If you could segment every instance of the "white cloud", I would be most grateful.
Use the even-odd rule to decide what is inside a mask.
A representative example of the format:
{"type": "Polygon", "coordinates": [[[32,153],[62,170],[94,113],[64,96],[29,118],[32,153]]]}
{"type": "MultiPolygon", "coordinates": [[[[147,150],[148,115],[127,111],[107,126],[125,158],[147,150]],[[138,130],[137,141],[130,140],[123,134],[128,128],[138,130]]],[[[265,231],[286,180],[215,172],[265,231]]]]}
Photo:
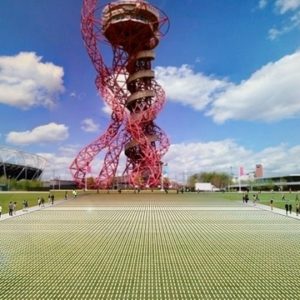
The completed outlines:
{"type": "MultiPolygon", "coordinates": [[[[281,15],[283,16],[283,22],[283,23],[278,26],[275,26],[268,30],[268,38],[271,40],[275,40],[279,38],[279,37],[292,31],[296,29],[300,29],[300,0],[277,0],[275,3],[275,7],[277,12],[281,15]],[[284,16],[285,14],[287,17],[284,16]]],[[[262,0],[258,3],[260,8],[264,8],[264,0],[262,0]]]]}
{"type": "Polygon", "coordinates": [[[288,55],[277,61],[268,64],[264,66],[259,70],[252,74],[250,78],[242,82],[238,85],[233,85],[230,87],[214,101],[210,110],[207,115],[212,116],[215,122],[222,123],[227,120],[231,119],[240,120],[257,120],[270,122],[295,117],[300,115],[300,91],[299,87],[300,77],[300,51],[290,55],[288,55]]]}
{"type": "Polygon", "coordinates": [[[69,135],[68,131],[68,127],[62,124],[51,123],[39,126],[31,130],[20,132],[16,132],[14,131],[7,134],[6,141],[8,143],[16,145],[24,145],[33,144],[50,143],[55,142],[62,141],[67,139],[69,135]]]}
{"type": "Polygon", "coordinates": [[[99,124],[97,124],[92,120],[94,119],[88,118],[84,119],[81,123],[81,129],[86,132],[95,132],[99,131],[99,124]]]}
{"type": "Polygon", "coordinates": [[[82,145],[74,144],[70,145],[64,145],[58,148],[60,154],[62,154],[62,156],[67,156],[74,157],[78,152],[80,147],[82,147],[82,145]]]}
{"type": "Polygon", "coordinates": [[[43,106],[49,108],[54,106],[60,94],[64,91],[63,80],[64,73],[63,68],[48,62],[42,62],[42,57],[38,56],[32,52],[22,52],[14,56],[0,56],[0,103],[13,106],[24,109],[28,109],[35,106],[43,106]]]}
{"type": "MultiPolygon", "coordinates": [[[[259,163],[263,165],[265,176],[281,176],[291,174],[300,173],[300,145],[292,147],[284,144],[266,148],[258,152],[246,148],[238,144],[232,139],[223,140],[199,143],[190,143],[172,144],[169,150],[163,159],[163,161],[168,163],[168,176],[172,179],[182,182],[191,174],[206,171],[213,171],[230,173],[233,172],[235,176],[238,174],[239,167],[243,166],[246,173],[255,171],[255,165],[259,163]]],[[[44,179],[50,179],[54,177],[59,177],[62,179],[72,179],[69,170],[70,165],[76,156],[80,148],[80,145],[72,145],[57,149],[58,153],[37,153],[47,159],[49,163],[43,174],[44,179]]],[[[101,155],[97,156],[92,164],[92,172],[93,176],[97,176],[103,164],[104,153],[101,155]]],[[[125,156],[121,153],[120,164],[117,174],[122,174],[125,164],[125,156]]]]}
{"type": "Polygon", "coordinates": [[[102,110],[106,115],[111,116],[112,112],[112,108],[105,102],[104,103],[104,107],[103,105],[102,110]]]}
{"type": "Polygon", "coordinates": [[[228,172],[233,162],[239,165],[246,159],[251,156],[251,152],[233,142],[232,140],[225,140],[221,141],[202,143],[184,143],[171,145],[163,161],[168,162],[170,173],[178,174],[178,176],[183,175],[183,172],[192,173],[202,171],[210,171],[215,170],[228,172]]]}
{"type": "Polygon", "coordinates": [[[259,9],[263,9],[267,6],[268,2],[267,0],[260,0],[258,5],[259,9]]]}
{"type": "Polygon", "coordinates": [[[269,30],[268,34],[268,38],[271,40],[275,40],[279,38],[281,36],[285,34],[290,32],[296,28],[300,28],[300,11],[299,11],[291,17],[286,25],[283,26],[279,29],[278,29],[274,27],[269,30]]]}
{"type": "Polygon", "coordinates": [[[206,76],[201,73],[196,73],[187,65],[183,65],[179,68],[171,66],[167,67],[156,67],[155,69],[157,81],[161,84],[167,95],[168,100],[180,103],[184,105],[188,105],[197,110],[203,110],[213,99],[218,94],[228,87],[231,84],[224,79],[223,80],[217,79],[212,76],[206,76]]]}
{"type": "Polygon", "coordinates": [[[299,8],[300,8],[300,0],[277,0],[275,3],[275,5],[279,10],[280,13],[283,14],[287,13],[289,11],[294,11],[299,8]]]}
{"type": "Polygon", "coordinates": [[[188,176],[198,172],[209,171],[213,171],[230,173],[232,168],[234,175],[237,175],[239,167],[243,166],[246,172],[254,172],[256,164],[260,163],[263,165],[265,176],[277,176],[300,173],[300,146],[290,147],[286,145],[281,145],[267,148],[255,153],[254,151],[247,149],[231,140],[223,140],[204,143],[173,144],[166,155],[163,160],[168,163],[168,172],[170,177],[179,181],[184,181],[188,176]]]}
{"type": "MultiPolygon", "coordinates": [[[[68,145],[61,147],[59,147],[57,153],[37,153],[44,157],[48,160],[49,164],[45,169],[43,173],[43,180],[48,180],[54,177],[58,177],[62,179],[72,180],[72,176],[69,169],[71,164],[74,160],[78,154],[81,149],[82,151],[82,145],[68,145]]],[[[95,157],[91,163],[91,176],[97,177],[103,164],[105,154],[104,150],[97,155],[95,157]]],[[[124,162],[121,162],[124,168],[124,162]]],[[[119,171],[122,172],[123,170],[119,171]]]]}
{"type": "Polygon", "coordinates": [[[77,97],[77,93],[73,91],[74,92],[72,92],[68,95],[72,98],[76,98],[77,97]]]}
{"type": "Polygon", "coordinates": [[[65,180],[72,180],[71,175],[69,169],[71,162],[74,157],[66,155],[58,150],[58,153],[39,153],[37,154],[47,159],[48,163],[49,162],[44,171],[42,175],[43,180],[49,180],[55,178],[59,178],[65,180]]]}
{"type": "Polygon", "coordinates": [[[178,68],[174,67],[156,67],[157,79],[166,91],[168,100],[180,103],[191,107],[196,110],[206,110],[206,115],[212,117],[216,123],[222,123],[228,120],[257,120],[265,122],[269,122],[296,117],[300,115],[300,91],[298,87],[300,80],[300,51],[293,54],[285,56],[277,61],[268,63],[255,72],[247,79],[238,84],[231,83],[226,80],[218,80],[203,74],[193,72],[189,67],[185,65],[178,68]]]}
{"type": "Polygon", "coordinates": [[[278,38],[280,35],[284,34],[287,30],[288,29],[283,29],[283,28],[280,30],[279,30],[275,28],[271,28],[268,32],[268,37],[270,40],[274,40],[278,38]]]}

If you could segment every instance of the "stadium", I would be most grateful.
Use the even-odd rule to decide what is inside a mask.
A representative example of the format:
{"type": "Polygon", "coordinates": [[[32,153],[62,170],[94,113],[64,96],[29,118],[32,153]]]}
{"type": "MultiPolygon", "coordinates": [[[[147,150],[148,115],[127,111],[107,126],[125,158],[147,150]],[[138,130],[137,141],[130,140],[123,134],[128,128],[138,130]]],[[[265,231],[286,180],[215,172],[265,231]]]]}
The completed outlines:
{"type": "Polygon", "coordinates": [[[4,177],[8,179],[23,180],[21,179],[30,180],[40,179],[41,175],[42,175],[43,171],[47,164],[47,160],[41,156],[29,153],[24,152],[19,150],[5,147],[0,147],[0,177],[4,177]]]}

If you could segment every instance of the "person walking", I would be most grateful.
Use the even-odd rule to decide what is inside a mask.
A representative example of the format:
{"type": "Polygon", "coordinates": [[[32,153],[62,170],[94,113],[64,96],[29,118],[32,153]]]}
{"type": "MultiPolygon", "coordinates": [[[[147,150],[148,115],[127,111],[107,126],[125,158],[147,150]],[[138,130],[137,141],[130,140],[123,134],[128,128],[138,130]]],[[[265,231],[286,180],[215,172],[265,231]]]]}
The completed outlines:
{"type": "Polygon", "coordinates": [[[249,199],[248,191],[245,196],[245,200],[246,204],[248,203],[249,199]]]}
{"type": "Polygon", "coordinates": [[[16,215],[17,206],[17,202],[14,202],[13,205],[13,215],[16,215]]]}
{"type": "Polygon", "coordinates": [[[23,208],[23,211],[27,210],[26,209],[26,200],[23,200],[22,204],[23,208]]]}
{"type": "Polygon", "coordinates": [[[9,216],[12,216],[13,214],[13,204],[11,200],[8,207],[9,212],[9,216]]]}
{"type": "Polygon", "coordinates": [[[77,191],[75,190],[72,191],[73,197],[74,200],[77,196],[77,191]]]}
{"type": "Polygon", "coordinates": [[[2,207],[0,203],[0,217],[1,219],[2,211],[2,207]]]}
{"type": "Polygon", "coordinates": [[[258,195],[259,194],[253,194],[253,203],[255,207],[257,202],[259,200],[258,195]]]}
{"type": "Polygon", "coordinates": [[[285,203],[286,216],[287,215],[288,215],[289,208],[289,204],[287,199],[285,203]]]}
{"type": "Polygon", "coordinates": [[[270,200],[270,205],[272,211],[273,209],[273,203],[274,201],[272,197],[270,200]]]}

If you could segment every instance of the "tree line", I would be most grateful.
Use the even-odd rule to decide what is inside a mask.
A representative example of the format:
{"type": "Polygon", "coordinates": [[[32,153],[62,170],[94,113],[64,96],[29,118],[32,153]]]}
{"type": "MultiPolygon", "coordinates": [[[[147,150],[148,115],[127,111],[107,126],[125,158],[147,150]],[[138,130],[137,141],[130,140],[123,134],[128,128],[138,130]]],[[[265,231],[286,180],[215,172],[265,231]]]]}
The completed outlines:
{"type": "Polygon", "coordinates": [[[38,190],[42,188],[43,186],[42,182],[39,180],[25,180],[27,179],[18,180],[14,178],[8,178],[4,176],[1,176],[0,179],[0,185],[2,190],[38,190]]]}
{"type": "Polygon", "coordinates": [[[213,172],[199,172],[201,173],[196,173],[188,177],[187,183],[189,187],[194,187],[196,182],[209,183],[210,183],[216,187],[222,189],[226,188],[227,186],[231,184],[232,180],[230,175],[224,172],[225,173],[213,172]]]}

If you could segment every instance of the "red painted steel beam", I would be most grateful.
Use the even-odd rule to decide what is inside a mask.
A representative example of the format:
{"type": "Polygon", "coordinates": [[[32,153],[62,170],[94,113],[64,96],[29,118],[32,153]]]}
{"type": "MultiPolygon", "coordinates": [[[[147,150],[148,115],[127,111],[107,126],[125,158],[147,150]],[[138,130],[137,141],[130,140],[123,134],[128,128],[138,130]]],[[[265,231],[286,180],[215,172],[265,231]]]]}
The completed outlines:
{"type": "Polygon", "coordinates": [[[84,0],[82,9],[81,30],[86,49],[97,72],[96,86],[103,99],[112,110],[111,121],[106,131],[95,140],[80,151],[70,166],[70,170],[74,180],[79,186],[83,187],[93,161],[100,152],[105,153],[103,165],[95,181],[95,188],[111,188],[118,167],[120,154],[124,150],[127,160],[123,174],[131,185],[146,186],[153,187],[159,185],[162,171],[162,157],[168,151],[169,141],[165,133],[155,124],[154,120],[163,107],[165,100],[165,94],[160,85],[156,82],[151,62],[155,59],[154,49],[158,44],[161,38],[168,29],[169,21],[165,14],[144,0],[122,0],[109,3],[100,10],[97,5],[98,0],[84,0]],[[112,62],[110,67],[105,62],[102,53],[104,49],[110,48],[112,55],[112,62]]]}

